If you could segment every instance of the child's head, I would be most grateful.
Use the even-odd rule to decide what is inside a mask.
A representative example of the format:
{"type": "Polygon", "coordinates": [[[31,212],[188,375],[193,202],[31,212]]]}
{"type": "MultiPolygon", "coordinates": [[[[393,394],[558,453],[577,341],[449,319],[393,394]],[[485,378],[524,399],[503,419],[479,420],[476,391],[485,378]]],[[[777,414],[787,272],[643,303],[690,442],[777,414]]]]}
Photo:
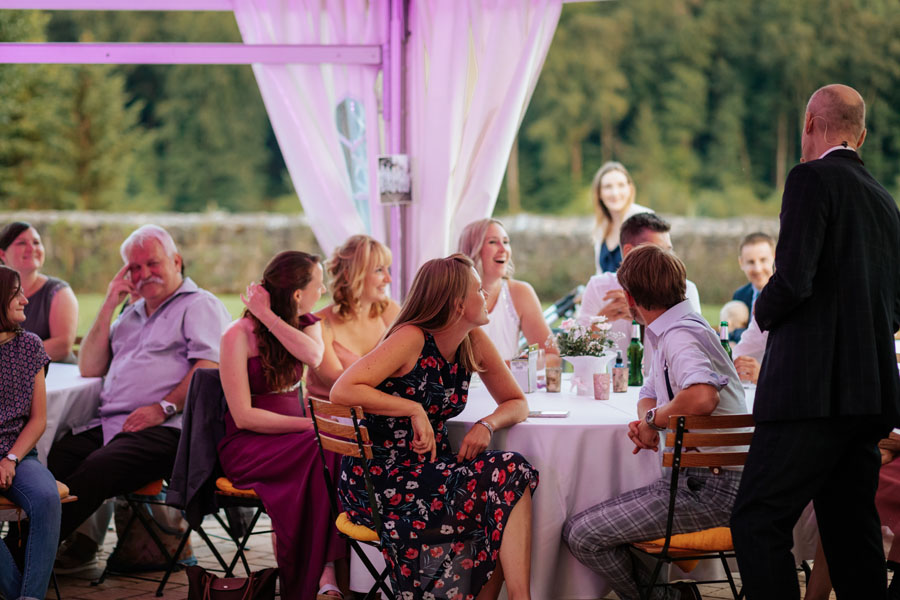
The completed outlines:
{"type": "Polygon", "coordinates": [[[750,316],[748,307],[743,301],[733,300],[725,304],[720,311],[720,321],[727,321],[730,332],[736,329],[745,329],[748,325],[750,316]]]}

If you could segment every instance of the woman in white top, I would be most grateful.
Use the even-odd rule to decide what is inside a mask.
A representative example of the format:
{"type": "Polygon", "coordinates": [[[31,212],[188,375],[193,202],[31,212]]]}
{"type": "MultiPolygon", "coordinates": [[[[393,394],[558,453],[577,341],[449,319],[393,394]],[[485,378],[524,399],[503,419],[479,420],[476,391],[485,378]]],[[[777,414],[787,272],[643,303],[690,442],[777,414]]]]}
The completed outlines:
{"type": "Polygon", "coordinates": [[[596,215],[596,221],[593,234],[595,261],[598,274],[605,272],[615,272],[623,258],[619,242],[620,229],[623,222],[632,215],[644,212],[654,212],[648,208],[635,203],[636,188],[632,179],[626,168],[620,162],[610,161],[602,165],[595,175],[591,187],[592,198],[596,215]]]}
{"type": "Polygon", "coordinates": [[[482,280],[482,287],[486,295],[490,322],[482,327],[498,350],[503,359],[508,361],[518,356],[520,335],[524,334],[528,344],[537,344],[549,353],[559,353],[547,344],[551,332],[543,318],[540,302],[533,288],[529,283],[512,279],[513,268],[509,238],[500,220],[487,218],[476,221],[466,226],[460,237],[458,251],[470,257],[482,280]]]}

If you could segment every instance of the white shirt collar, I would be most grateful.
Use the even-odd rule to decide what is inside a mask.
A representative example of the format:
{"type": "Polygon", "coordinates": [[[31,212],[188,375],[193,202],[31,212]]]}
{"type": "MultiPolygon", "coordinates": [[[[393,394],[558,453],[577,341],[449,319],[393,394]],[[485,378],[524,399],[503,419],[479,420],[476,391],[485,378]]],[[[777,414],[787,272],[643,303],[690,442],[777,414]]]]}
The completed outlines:
{"type": "Polygon", "coordinates": [[[855,152],[857,150],[848,146],[841,145],[837,145],[828,149],[824,153],[819,156],[819,159],[823,158],[827,155],[834,151],[839,150],[850,150],[855,152]]]}
{"type": "Polygon", "coordinates": [[[648,329],[657,337],[661,335],[671,326],[678,322],[684,316],[694,311],[689,300],[685,300],[671,307],[648,326],[648,329]]]}

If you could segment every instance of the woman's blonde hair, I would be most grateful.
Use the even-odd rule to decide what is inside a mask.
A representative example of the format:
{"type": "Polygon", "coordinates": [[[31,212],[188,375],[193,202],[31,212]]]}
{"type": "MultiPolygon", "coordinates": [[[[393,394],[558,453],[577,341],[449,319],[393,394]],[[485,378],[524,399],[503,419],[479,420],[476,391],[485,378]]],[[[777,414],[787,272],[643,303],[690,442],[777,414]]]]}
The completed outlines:
{"type": "MultiPolygon", "coordinates": [[[[405,325],[413,325],[429,332],[439,331],[455,323],[461,316],[457,310],[464,301],[471,288],[473,261],[465,255],[457,253],[445,258],[435,259],[426,262],[416,273],[409,292],[394,323],[385,336],[386,338],[405,325]]],[[[479,372],[481,368],[476,359],[470,336],[467,334],[460,344],[458,352],[459,362],[470,372],[479,372]]]]}
{"type": "MultiPolygon", "coordinates": [[[[381,243],[368,235],[354,235],[347,239],[344,244],[335,249],[326,266],[330,279],[330,289],[332,298],[337,307],[338,314],[345,319],[356,314],[360,306],[360,301],[368,271],[377,265],[390,266],[392,259],[391,251],[381,243]]],[[[389,303],[387,299],[372,304],[369,316],[374,317],[381,315],[389,303]]]]}
{"type": "MultiPolygon", "coordinates": [[[[502,222],[496,219],[490,218],[485,218],[470,223],[465,227],[460,235],[457,252],[465,255],[470,258],[479,274],[483,274],[483,267],[481,259],[481,251],[485,241],[489,227],[494,223],[507,231],[502,222]]],[[[514,271],[514,265],[510,254],[506,267],[507,266],[505,278],[511,278],[514,271]]]]}
{"type": "Polygon", "coordinates": [[[596,218],[594,232],[594,236],[598,241],[604,239],[609,235],[612,224],[612,215],[608,209],[602,201],[601,194],[601,182],[603,177],[607,174],[614,171],[618,171],[624,174],[631,188],[631,194],[626,209],[630,208],[635,201],[636,189],[632,177],[624,165],[616,161],[608,161],[601,166],[596,173],[591,184],[591,194],[596,218]]]}

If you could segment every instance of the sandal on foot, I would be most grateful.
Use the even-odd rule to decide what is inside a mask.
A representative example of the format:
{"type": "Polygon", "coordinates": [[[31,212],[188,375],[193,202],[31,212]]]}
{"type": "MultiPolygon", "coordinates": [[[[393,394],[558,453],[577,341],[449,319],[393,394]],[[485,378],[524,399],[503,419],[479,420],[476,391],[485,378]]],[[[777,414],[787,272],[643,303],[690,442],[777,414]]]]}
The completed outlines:
{"type": "Polygon", "coordinates": [[[341,600],[345,597],[337,586],[330,584],[326,584],[321,587],[317,593],[316,600],[341,600]],[[336,595],[327,593],[329,592],[336,592],[336,595]]]}

